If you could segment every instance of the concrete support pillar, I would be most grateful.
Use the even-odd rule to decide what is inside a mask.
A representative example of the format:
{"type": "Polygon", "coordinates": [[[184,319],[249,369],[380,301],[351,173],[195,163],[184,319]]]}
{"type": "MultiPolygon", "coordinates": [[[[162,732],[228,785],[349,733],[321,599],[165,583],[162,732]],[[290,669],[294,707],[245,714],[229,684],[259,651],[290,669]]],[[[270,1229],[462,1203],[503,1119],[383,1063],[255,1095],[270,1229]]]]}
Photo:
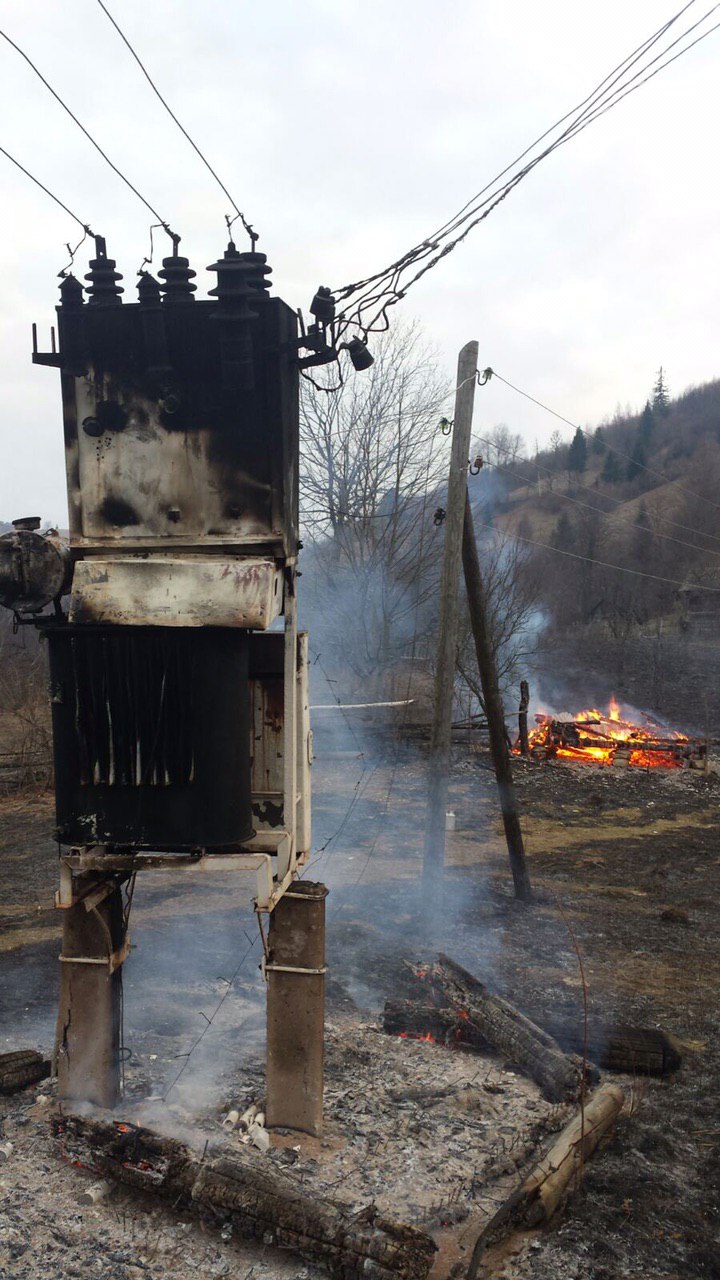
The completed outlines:
{"type": "Polygon", "coordinates": [[[116,955],[124,943],[123,907],[120,881],[114,882],[100,902],[97,879],[78,877],[74,882],[75,896],[82,899],[64,910],[60,984],[60,998],[55,1053],[60,1099],[84,1101],[108,1108],[116,1105],[120,1095],[120,1047],[122,979],[121,956],[116,955]]]}
{"type": "Polygon", "coordinates": [[[267,1122],[269,1127],[288,1127],[319,1137],[322,1131],[323,1099],[325,973],[325,900],[328,890],[323,884],[297,880],[284,895],[270,916],[267,1013],[267,1122]]]}

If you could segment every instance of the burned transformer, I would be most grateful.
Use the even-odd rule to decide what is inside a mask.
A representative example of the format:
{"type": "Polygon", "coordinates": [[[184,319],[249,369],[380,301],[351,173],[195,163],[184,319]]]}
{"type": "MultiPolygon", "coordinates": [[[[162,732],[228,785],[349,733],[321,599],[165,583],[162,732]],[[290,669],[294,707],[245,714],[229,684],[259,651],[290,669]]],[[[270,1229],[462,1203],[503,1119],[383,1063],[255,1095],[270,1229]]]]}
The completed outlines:
{"type": "Polygon", "coordinates": [[[323,954],[316,941],[326,890],[303,882],[283,901],[309,851],[311,737],[307,693],[307,637],[297,633],[295,588],[298,545],[298,338],[296,313],[270,293],[265,255],[239,251],[233,243],[209,269],[217,277],[207,299],[196,299],[195,273],[175,246],[156,277],[140,272],[137,302],[122,301],[121,274],[98,236],[85,288],[72,274],[61,279],[57,348],[41,354],[34,334],[33,362],[60,368],[69,513],[69,545],[25,519],[0,541],[0,602],[41,629],[48,643],[61,878],[57,903],[65,912],[56,1062],[62,1095],[112,1104],[119,1082],[119,981],[127,949],[127,886],[136,872],[161,866],[257,873],[256,909],[272,913],[270,926],[268,1102],[273,1121],[318,1131],[321,1113],[323,954]],[[309,912],[313,920],[312,964],[303,959],[302,943],[273,975],[273,947],[282,954],[281,918],[309,912]],[[293,1035],[289,976],[310,981],[306,1024],[293,1035]],[[293,1102],[283,1096],[310,1053],[313,1079],[293,1102]]]}

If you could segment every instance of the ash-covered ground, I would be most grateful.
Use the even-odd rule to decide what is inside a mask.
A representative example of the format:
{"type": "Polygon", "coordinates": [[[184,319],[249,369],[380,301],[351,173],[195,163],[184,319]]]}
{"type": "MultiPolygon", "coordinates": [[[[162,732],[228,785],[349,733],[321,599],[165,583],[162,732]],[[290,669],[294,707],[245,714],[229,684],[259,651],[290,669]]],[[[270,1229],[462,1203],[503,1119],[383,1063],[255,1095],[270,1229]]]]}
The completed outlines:
{"type": "MultiPolygon", "coordinates": [[[[488,758],[482,750],[464,750],[456,761],[451,794],[457,830],[448,837],[447,872],[430,903],[422,897],[419,878],[426,788],[424,762],[408,750],[384,756],[362,751],[319,755],[314,776],[316,853],[306,875],[328,882],[328,1013],[327,1132],[322,1144],[282,1138],[271,1157],[324,1190],[359,1205],[372,1199],[436,1232],[443,1248],[435,1274],[466,1258],[474,1233],[508,1191],[545,1134],[562,1120],[531,1085],[497,1059],[474,1058],[437,1045],[391,1041],[379,1031],[382,1002],[396,993],[399,965],[442,948],[540,1022],[545,1011],[580,1017],[582,988],[568,920],[583,955],[591,1017],[663,1027],[685,1042],[683,1068],[672,1081],[625,1081],[631,1101],[612,1142],[589,1165],[583,1189],[553,1229],[515,1242],[520,1252],[494,1258],[495,1274],[577,1280],[646,1277],[712,1277],[719,1274],[720,1128],[718,899],[720,895],[720,784],[716,775],[519,763],[516,770],[537,904],[523,909],[512,898],[488,758]],[[420,1100],[400,1097],[414,1083],[426,1091],[420,1100]],[[434,1086],[456,1089],[433,1100],[434,1086]]],[[[144,877],[137,890],[130,933],[135,947],[124,973],[127,1108],[152,1095],[159,1118],[220,1137],[219,1121],[231,1104],[262,1098],[263,993],[250,881],[230,883],[178,873],[144,877]]],[[[223,1237],[222,1224],[187,1220],[121,1192],[89,1209],[76,1205],[80,1173],[61,1162],[47,1133],[47,1085],[0,1102],[4,1135],[15,1151],[0,1169],[0,1273],[35,1280],[76,1275],[118,1280],[131,1276],[188,1278],[196,1273],[282,1280],[321,1274],[281,1254],[223,1237]]],[[[6,798],[1,811],[0,1049],[51,1046],[57,990],[58,922],[51,905],[57,874],[49,797],[6,798]]]]}

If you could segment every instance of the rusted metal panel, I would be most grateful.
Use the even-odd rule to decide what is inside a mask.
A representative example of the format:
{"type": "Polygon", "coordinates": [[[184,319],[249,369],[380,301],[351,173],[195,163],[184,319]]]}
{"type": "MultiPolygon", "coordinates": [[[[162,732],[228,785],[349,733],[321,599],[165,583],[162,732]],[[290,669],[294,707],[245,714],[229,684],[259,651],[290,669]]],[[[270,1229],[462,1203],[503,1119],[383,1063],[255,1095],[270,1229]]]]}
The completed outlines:
{"type": "Polygon", "coordinates": [[[152,558],[91,558],[76,563],[69,612],[70,622],[144,626],[157,625],[180,627],[225,626],[266,629],[280,613],[282,606],[282,576],[274,561],[263,559],[178,558],[163,556],[152,558]]]}
{"type": "MultiPolygon", "coordinates": [[[[287,829],[284,816],[285,759],[284,651],[285,637],[274,634],[252,636],[250,664],[252,716],[251,745],[252,767],[251,784],[254,822],[259,831],[287,829]]],[[[311,833],[310,773],[312,761],[312,737],[310,728],[308,674],[308,633],[300,632],[297,637],[297,669],[294,682],[296,701],[296,804],[293,852],[304,854],[310,849],[311,833]]]]}

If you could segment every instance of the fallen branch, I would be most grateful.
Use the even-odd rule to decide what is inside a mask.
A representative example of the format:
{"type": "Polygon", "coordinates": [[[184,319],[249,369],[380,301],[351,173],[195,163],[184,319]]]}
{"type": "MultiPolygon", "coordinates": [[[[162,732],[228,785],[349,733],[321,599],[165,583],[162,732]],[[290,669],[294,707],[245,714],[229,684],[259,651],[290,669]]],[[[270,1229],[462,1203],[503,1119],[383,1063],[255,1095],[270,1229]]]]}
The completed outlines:
{"type": "Polygon", "coordinates": [[[231,1152],[218,1148],[202,1158],[184,1145],[148,1130],[111,1121],[72,1115],[55,1119],[55,1130],[69,1155],[99,1174],[160,1196],[186,1208],[195,1202],[231,1220],[240,1235],[278,1245],[324,1265],[332,1276],[344,1280],[426,1280],[437,1248],[430,1237],[415,1228],[380,1218],[373,1206],[355,1215],[343,1204],[319,1197],[301,1186],[289,1173],[279,1170],[245,1146],[231,1152]]]}
{"type": "Polygon", "coordinates": [[[501,1054],[537,1083],[550,1101],[570,1101],[578,1098],[583,1087],[598,1080],[598,1071],[584,1062],[579,1056],[565,1054],[553,1038],[501,997],[490,993],[482,983],[444,954],[440,954],[437,963],[424,972],[417,985],[436,1001],[435,1014],[446,1022],[448,1014],[453,1017],[457,1033],[455,1043],[470,1044],[479,1050],[483,1046],[501,1054]]]}
{"type": "Polygon", "coordinates": [[[585,1163],[614,1123],[623,1106],[624,1096],[618,1085],[605,1084],[586,1101],[584,1107],[565,1128],[553,1145],[496,1213],[477,1238],[466,1280],[478,1280],[480,1264],[487,1248],[512,1230],[539,1226],[547,1222],[581,1183],[585,1163]]]}
{"type": "Polygon", "coordinates": [[[21,1090],[46,1078],[51,1074],[51,1063],[35,1050],[21,1050],[0,1055],[0,1093],[7,1094],[21,1090]]]}

